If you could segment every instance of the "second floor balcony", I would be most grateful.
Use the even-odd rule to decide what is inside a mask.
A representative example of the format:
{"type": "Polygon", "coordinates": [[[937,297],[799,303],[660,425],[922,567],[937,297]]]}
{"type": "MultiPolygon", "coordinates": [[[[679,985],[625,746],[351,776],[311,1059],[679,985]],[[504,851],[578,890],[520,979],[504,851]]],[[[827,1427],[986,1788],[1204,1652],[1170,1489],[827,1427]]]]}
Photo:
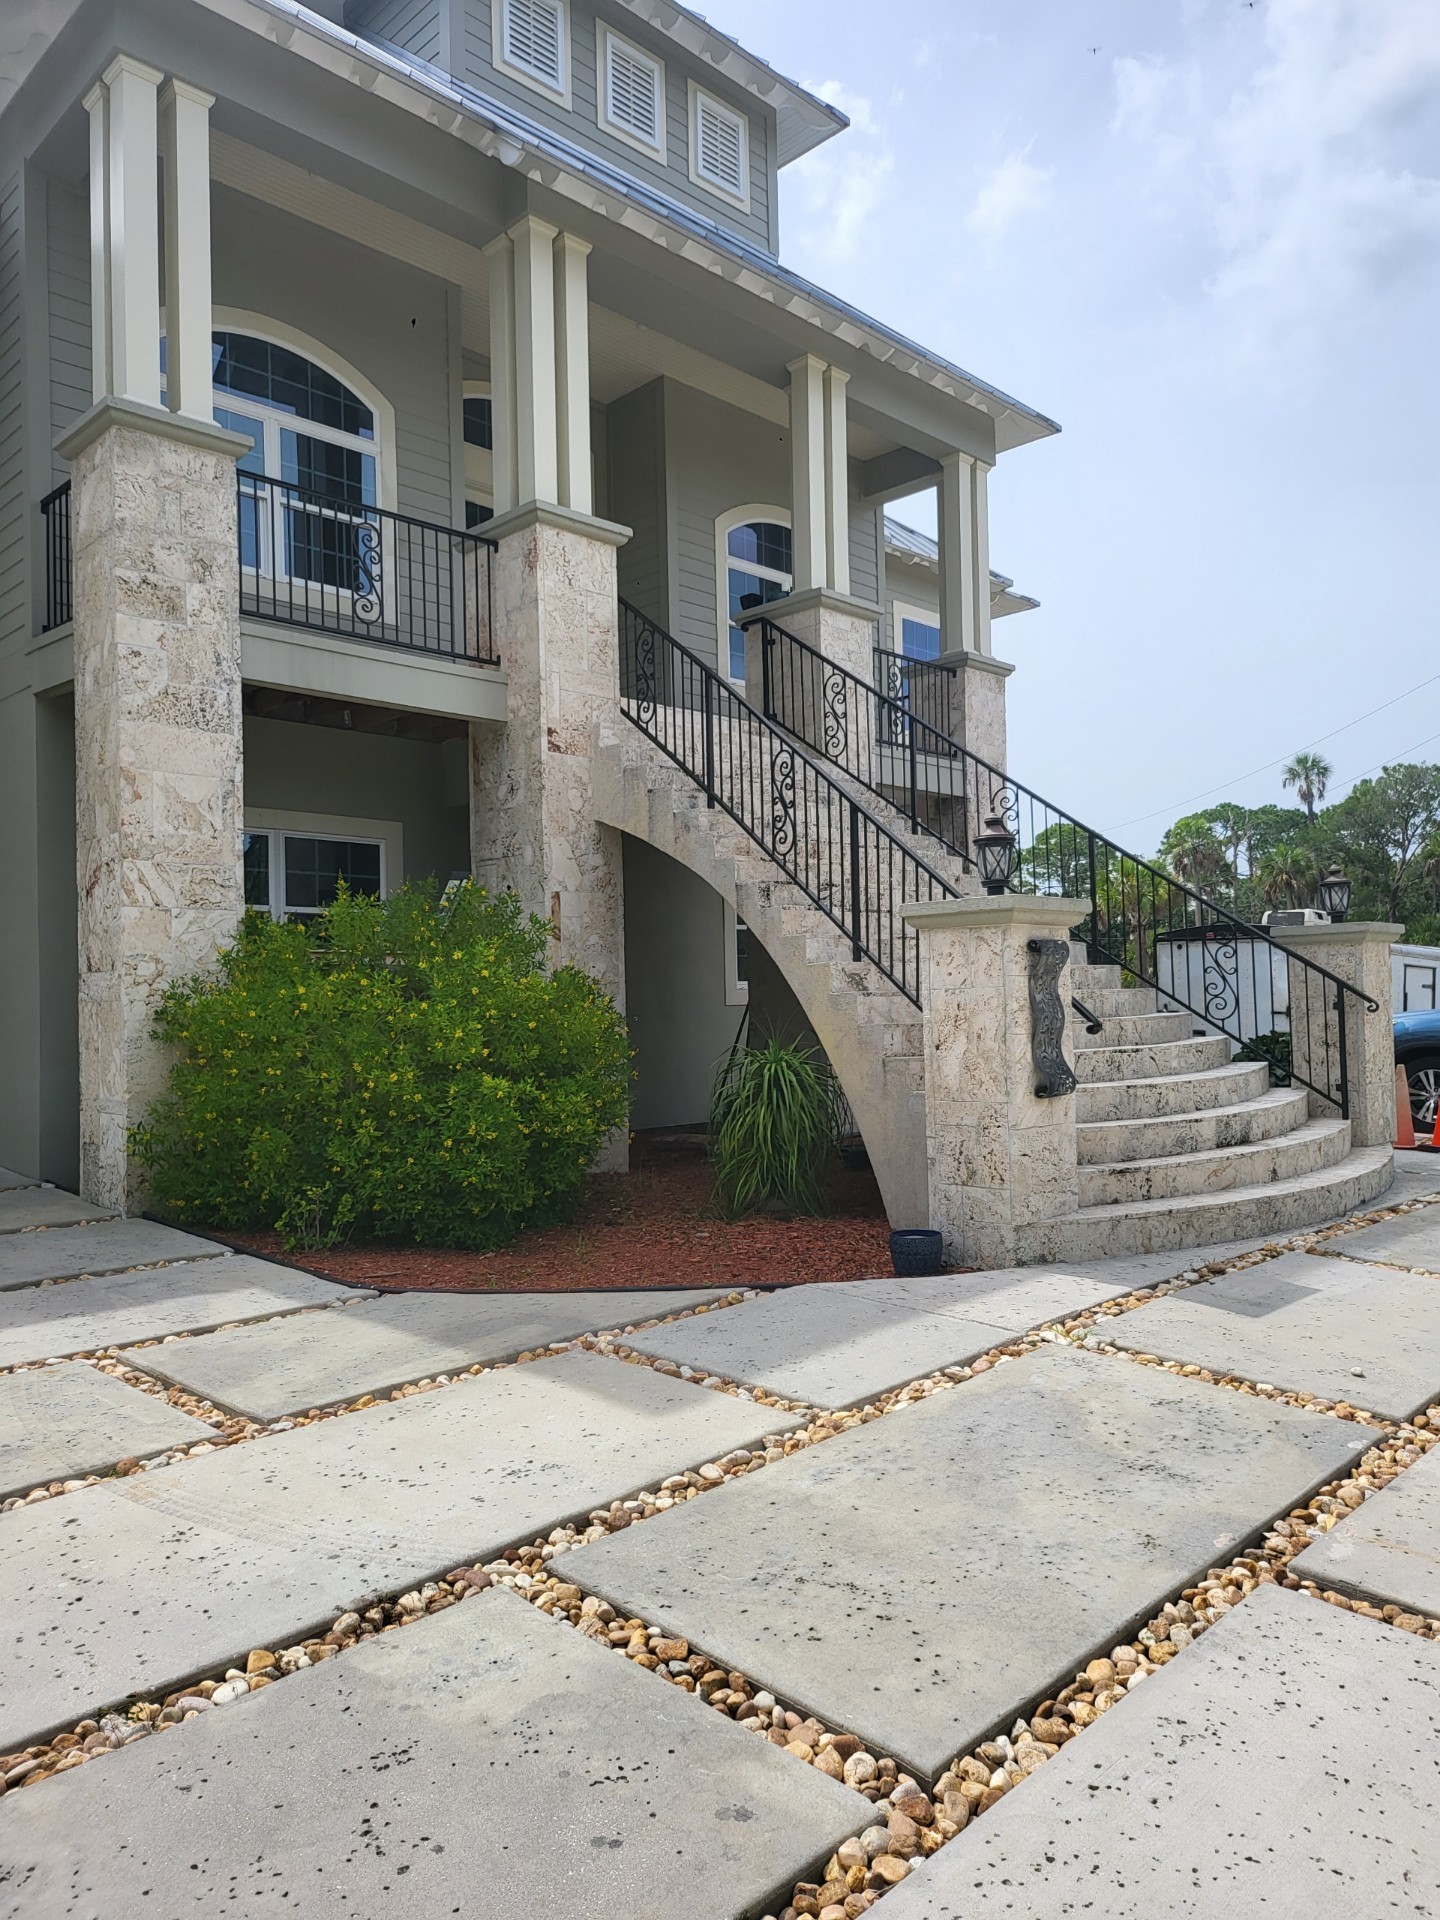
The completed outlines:
{"type": "MultiPolygon", "coordinates": [[[[500,664],[494,637],[492,562],[496,545],[478,532],[456,529],[242,468],[237,473],[237,562],[242,620],[267,622],[482,667],[500,664]]],[[[65,481],[41,502],[45,533],[45,632],[68,625],[73,616],[72,487],[65,481]]]]}

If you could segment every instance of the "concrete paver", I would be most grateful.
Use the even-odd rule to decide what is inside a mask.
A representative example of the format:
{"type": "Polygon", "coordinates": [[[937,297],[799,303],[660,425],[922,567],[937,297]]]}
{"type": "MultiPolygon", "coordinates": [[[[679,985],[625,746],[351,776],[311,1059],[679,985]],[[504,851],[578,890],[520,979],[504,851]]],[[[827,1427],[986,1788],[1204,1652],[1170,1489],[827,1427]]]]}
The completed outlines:
{"type": "Polygon", "coordinates": [[[1263,1587],[925,1864],[884,1901],[885,1920],[1016,1920],[1084,1913],[1110,1920],[1153,1920],[1161,1914],[1215,1920],[1262,1913],[1274,1920],[1313,1920],[1316,1914],[1420,1916],[1440,1911],[1440,1745],[1440,1647],[1273,1587],[1263,1587]]]}
{"type": "Polygon", "coordinates": [[[722,1290],[624,1294],[581,1292],[494,1295],[430,1293],[385,1295],[318,1324],[313,1316],[236,1329],[125,1355],[130,1362],[234,1410],[268,1420],[479,1363],[500,1360],[590,1331],[631,1323],[657,1313],[671,1313],[724,1297],[722,1290]]]}
{"type": "Polygon", "coordinates": [[[1432,1279],[1323,1255],[1294,1253],[1206,1281],[1146,1305],[1105,1325],[1103,1336],[1118,1346],[1352,1404],[1389,1418],[1406,1418],[1440,1392],[1440,1289],[1432,1279]]]}
{"type": "Polygon", "coordinates": [[[110,1210],[93,1206],[74,1195],[59,1189],[27,1185],[23,1188],[0,1191],[0,1234],[15,1233],[34,1228],[45,1228],[115,1218],[110,1210]]]}
{"type": "Polygon", "coordinates": [[[39,1282],[118,1272],[141,1266],[225,1255],[228,1250],[221,1244],[140,1218],[102,1220],[93,1224],[51,1228],[44,1232],[0,1237],[0,1290],[31,1286],[39,1282]]]}
{"type": "Polygon", "coordinates": [[[1440,1206],[1428,1206],[1409,1213],[1399,1214],[1378,1224],[1336,1236],[1326,1243],[1326,1251],[1360,1260],[1373,1260],[1440,1274],[1440,1206]]]}
{"type": "Polygon", "coordinates": [[[80,1361],[0,1377],[0,1499],[47,1482],[101,1471],[128,1457],[144,1458],[174,1447],[214,1438],[214,1430],[201,1421],[80,1361]]]}
{"type": "Polygon", "coordinates": [[[648,1330],[630,1342],[640,1351],[820,1406],[843,1407],[883,1393],[945,1366],[961,1365],[1047,1320],[1071,1315],[1131,1287],[1128,1281],[1078,1279],[1066,1272],[1043,1269],[1036,1272],[977,1273],[916,1280],[888,1280],[814,1285],[770,1294],[715,1315],[648,1330]]]}
{"type": "Polygon", "coordinates": [[[722,1665],[746,1672],[796,1707],[862,1736],[930,1778],[958,1751],[1002,1723],[1189,1581],[1355,1459],[1371,1437],[1347,1423],[1069,1349],[1047,1348],[887,1418],[835,1437],[738,1481],[714,1500],[698,1500],[566,1556],[568,1575],[623,1610],[683,1635],[722,1665]]]}
{"type": "Polygon", "coordinates": [[[356,1299],[353,1291],[304,1272],[241,1255],[67,1282],[55,1287],[33,1287],[0,1294],[0,1367],[91,1351],[171,1334],[216,1328],[230,1322],[261,1318],[307,1307],[356,1299]]]}
{"type": "Polygon", "coordinates": [[[870,1815],[865,1800],[502,1591],[373,1641],[266,1691],[20,1797],[5,1808],[7,1873],[0,1872],[0,1920],[121,1920],[215,1907],[251,1914],[279,1905],[310,1920],[350,1920],[399,1908],[493,1920],[566,1912],[592,1920],[717,1920],[777,1907],[788,1887],[870,1815]]]}
{"type": "Polygon", "coordinates": [[[1440,1617],[1440,1449],[1435,1449],[1304,1550],[1292,1564],[1292,1571],[1325,1587],[1361,1595],[1432,1617],[1440,1617]]]}
{"type": "Polygon", "coordinates": [[[0,1749],[8,1750],[138,1691],[163,1690],[253,1647],[295,1639],[341,1611],[502,1549],[788,1424],[769,1410],[583,1350],[454,1386],[94,1487],[0,1517],[0,1749]]]}

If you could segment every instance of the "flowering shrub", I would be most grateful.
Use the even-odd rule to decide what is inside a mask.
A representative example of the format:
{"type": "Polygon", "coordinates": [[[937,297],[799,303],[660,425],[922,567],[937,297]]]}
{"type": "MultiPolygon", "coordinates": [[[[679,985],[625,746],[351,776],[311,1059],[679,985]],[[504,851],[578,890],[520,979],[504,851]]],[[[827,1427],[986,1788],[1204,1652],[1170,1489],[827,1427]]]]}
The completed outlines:
{"type": "Polygon", "coordinates": [[[278,1229],[288,1247],[333,1245],[350,1238],[404,1239],[436,1246],[494,1248],[527,1227],[571,1219],[601,1142],[627,1118],[630,1062],[624,1022],[597,983],[573,967],[543,971],[549,923],[524,915],[514,895],[493,899],[467,882],[441,901],[432,887],[408,888],[383,901],[343,894],[316,922],[283,924],[249,914],[216,973],[174,985],[159,1004],[156,1034],[176,1048],[167,1092],[132,1138],[159,1212],[183,1224],[214,1229],[278,1229]]]}

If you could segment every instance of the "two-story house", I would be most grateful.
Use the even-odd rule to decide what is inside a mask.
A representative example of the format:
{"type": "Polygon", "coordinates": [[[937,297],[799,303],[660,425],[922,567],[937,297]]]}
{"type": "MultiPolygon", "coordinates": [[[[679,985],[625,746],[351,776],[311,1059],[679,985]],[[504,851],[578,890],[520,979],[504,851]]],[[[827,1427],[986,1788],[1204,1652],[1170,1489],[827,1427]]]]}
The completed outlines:
{"type": "Polygon", "coordinates": [[[999,456],[1056,430],[1046,417],[795,275],[780,264],[779,181],[786,165],[843,131],[845,118],[675,0],[57,0],[4,74],[0,167],[0,1161],[122,1207],[136,1200],[125,1140],[164,1078],[149,1026],[156,993],[214,957],[245,909],[312,915],[340,883],[381,893],[421,874],[513,887],[627,1009],[637,1052],[636,1124],[702,1119],[711,1067],[732,1041],[754,977],[820,1036],[841,1074],[897,1221],[928,1210],[919,969],[907,905],[974,890],[979,836],[1003,786],[1005,674],[991,649],[991,617],[1032,605],[989,569],[986,486],[999,456]],[[935,542],[886,517],[887,504],[934,490],[935,542]]]}

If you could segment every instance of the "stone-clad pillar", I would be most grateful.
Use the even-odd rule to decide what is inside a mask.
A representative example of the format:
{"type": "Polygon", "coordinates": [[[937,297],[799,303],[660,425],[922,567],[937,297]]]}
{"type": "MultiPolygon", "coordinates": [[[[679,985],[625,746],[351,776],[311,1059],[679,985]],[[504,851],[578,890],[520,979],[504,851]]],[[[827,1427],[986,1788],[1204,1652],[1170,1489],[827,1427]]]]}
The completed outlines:
{"type": "Polygon", "coordinates": [[[1089,910],[1087,901],[1009,894],[920,903],[904,909],[904,919],[920,933],[930,1225],[942,1232],[951,1264],[1000,1269],[1037,1257],[1034,1244],[1043,1223],[1078,1209],[1075,1094],[1037,1095],[1040,1075],[1032,1053],[1031,956],[1026,943],[1034,939],[1063,943],[1065,959],[1054,985],[1063,1017],[1069,1019],[1068,930],[1089,910]]]}
{"type": "Polygon", "coordinates": [[[152,1010],[166,984],[211,964],[243,914],[241,714],[235,464],[249,443],[238,435],[131,401],[107,399],[94,406],[58,444],[73,473],[75,720],[79,950],[81,1191],[94,1203],[132,1211],[143,1199],[127,1154],[127,1136],[164,1085],[166,1062],[151,1036],[152,1010]]]}
{"type": "MultiPolygon", "coordinates": [[[[1345,1062],[1352,1144],[1357,1147],[1388,1145],[1395,1137],[1395,1070],[1392,1019],[1392,943],[1403,937],[1404,927],[1391,923],[1344,922],[1275,929],[1280,944],[1360,990],[1379,1010],[1372,1012],[1351,994],[1346,996],[1343,1057],[1345,1062]]],[[[1294,1063],[1309,1078],[1326,1082],[1338,1090],[1342,1049],[1334,986],[1303,967],[1289,967],[1290,1030],[1294,1063]]],[[[1339,1104],[1310,1091],[1311,1118],[1335,1115],[1339,1104]]]]}
{"type": "MultiPolygon", "coordinates": [[[[508,678],[507,726],[473,725],[471,732],[472,863],[476,881],[494,891],[514,890],[527,909],[553,921],[557,964],[573,963],[596,978],[624,1011],[624,907],[620,834],[595,822],[592,755],[600,730],[621,727],[615,549],[629,537],[629,529],[534,502],[488,524],[486,533],[499,542],[494,561],[494,624],[508,678]]],[[[623,1137],[601,1164],[613,1169],[626,1163],[623,1137]]]]}

